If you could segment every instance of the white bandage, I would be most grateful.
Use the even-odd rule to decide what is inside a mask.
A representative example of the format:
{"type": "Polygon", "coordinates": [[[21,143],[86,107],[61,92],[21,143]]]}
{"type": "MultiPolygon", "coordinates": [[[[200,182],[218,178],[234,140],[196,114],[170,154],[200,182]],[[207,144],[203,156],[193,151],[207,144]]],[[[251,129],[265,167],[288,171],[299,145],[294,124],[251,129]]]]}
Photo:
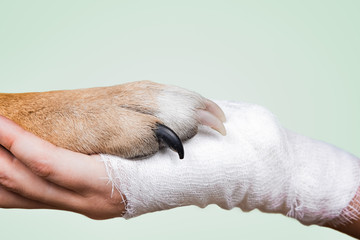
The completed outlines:
{"type": "Polygon", "coordinates": [[[125,218],[131,218],[145,213],[187,205],[196,205],[200,207],[204,207],[210,204],[216,204],[223,208],[228,209],[239,206],[244,212],[257,208],[265,212],[281,213],[295,218],[304,224],[312,224],[339,223],[348,221],[358,216],[356,210],[346,208],[356,194],[360,178],[360,164],[359,159],[335,147],[294,133],[283,128],[269,111],[260,106],[246,103],[217,102],[225,112],[227,119],[226,126],[228,135],[224,137],[204,127],[200,127],[198,135],[184,143],[185,155],[184,160],[179,160],[177,154],[167,149],[161,151],[148,159],[138,160],[126,160],[114,156],[102,155],[102,159],[105,164],[109,178],[112,182],[114,187],[125,195],[127,203],[125,218]]]}

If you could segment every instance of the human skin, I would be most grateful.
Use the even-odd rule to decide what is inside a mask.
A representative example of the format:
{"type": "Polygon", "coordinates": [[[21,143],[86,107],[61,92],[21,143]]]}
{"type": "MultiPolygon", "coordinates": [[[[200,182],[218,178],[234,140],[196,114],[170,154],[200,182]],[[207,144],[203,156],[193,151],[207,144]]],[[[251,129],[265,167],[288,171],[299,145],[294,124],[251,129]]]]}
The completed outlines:
{"type": "MultiPolygon", "coordinates": [[[[325,225],[325,227],[328,227],[346,234],[358,239],[360,239],[360,219],[356,219],[358,220],[355,220],[350,223],[343,225],[334,226],[332,225],[325,225]]],[[[351,206],[352,204],[352,207],[357,208],[360,206],[354,206],[354,203],[358,204],[360,199],[359,194],[357,194],[356,195],[350,205],[351,206]]],[[[360,189],[359,187],[358,192],[359,193],[360,189]]]]}
{"type": "Polygon", "coordinates": [[[108,182],[105,168],[98,155],[87,155],[74,152],[56,146],[24,130],[19,126],[4,117],[0,117],[0,155],[0,202],[0,208],[52,209],[66,210],[82,214],[93,219],[106,219],[121,216],[125,209],[124,197],[117,191],[112,191],[112,186],[108,182]]]}
{"type": "MultiPolygon", "coordinates": [[[[126,198],[117,191],[113,191],[111,184],[108,184],[107,175],[104,165],[100,160],[100,155],[87,155],[60,148],[26,131],[10,120],[0,116],[0,165],[2,166],[0,170],[0,208],[46,209],[54,209],[70,211],[82,214],[93,219],[107,219],[122,216],[125,210],[126,198]]],[[[331,228],[349,235],[360,239],[360,219],[351,223],[331,228]]]]}

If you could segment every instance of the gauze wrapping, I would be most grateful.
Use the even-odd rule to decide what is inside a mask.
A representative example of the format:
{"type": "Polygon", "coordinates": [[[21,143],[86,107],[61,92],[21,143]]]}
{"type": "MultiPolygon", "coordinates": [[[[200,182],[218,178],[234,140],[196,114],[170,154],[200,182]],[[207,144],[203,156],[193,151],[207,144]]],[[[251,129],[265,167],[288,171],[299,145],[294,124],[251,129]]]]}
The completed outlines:
{"type": "Polygon", "coordinates": [[[354,209],[346,210],[358,190],[360,175],[360,164],[359,159],[331,145],[299,135],[283,128],[272,114],[264,108],[253,104],[229,102],[217,102],[224,111],[227,118],[225,125],[228,133],[225,137],[205,127],[200,127],[197,135],[184,143],[185,155],[184,160],[179,160],[177,154],[168,149],[164,149],[148,159],[136,160],[128,160],[108,155],[102,155],[102,159],[106,167],[109,178],[115,188],[126,196],[126,209],[125,218],[135,217],[145,213],[189,205],[204,207],[210,204],[215,204],[226,209],[238,207],[247,212],[257,208],[265,212],[281,213],[297,219],[304,224],[342,223],[357,217],[357,213],[354,209]]]}

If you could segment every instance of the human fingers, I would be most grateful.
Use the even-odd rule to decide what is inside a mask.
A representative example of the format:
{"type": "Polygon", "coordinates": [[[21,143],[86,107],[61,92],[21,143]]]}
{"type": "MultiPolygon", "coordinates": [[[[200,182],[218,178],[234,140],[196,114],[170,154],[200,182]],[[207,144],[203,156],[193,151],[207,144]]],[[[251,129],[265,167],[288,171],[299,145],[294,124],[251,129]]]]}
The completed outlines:
{"type": "MultiPolygon", "coordinates": [[[[41,208],[65,210],[79,213],[94,219],[105,219],[115,217],[119,217],[123,215],[125,208],[125,201],[123,196],[118,192],[112,192],[111,185],[104,184],[100,186],[96,187],[98,180],[87,191],[83,191],[81,194],[47,181],[36,175],[9,152],[5,149],[0,147],[0,178],[0,207],[7,208],[29,208],[33,209],[41,208]]],[[[94,156],[94,161],[96,160],[99,164],[103,164],[98,160],[99,156],[94,156]]]]}
{"type": "Polygon", "coordinates": [[[17,201],[16,206],[19,207],[23,204],[27,206],[26,204],[33,205],[33,203],[24,200],[24,198],[47,205],[51,205],[53,208],[74,211],[81,206],[81,196],[75,192],[59,186],[43,179],[35,174],[20,161],[9,152],[2,147],[0,147],[0,185],[8,191],[15,194],[8,194],[6,195],[17,201]],[[19,198],[15,196],[19,194],[19,198]]]}
{"type": "Polygon", "coordinates": [[[11,208],[32,209],[53,209],[53,207],[47,204],[46,204],[29,199],[26,198],[20,195],[10,191],[3,187],[0,187],[0,208],[11,208]]]}
{"type": "Polygon", "coordinates": [[[99,165],[88,156],[83,154],[77,153],[57,147],[50,143],[26,131],[10,120],[4,117],[0,116],[0,144],[10,151],[13,155],[30,169],[35,174],[57,185],[73,190],[87,189],[93,182],[97,176],[106,176],[104,169],[99,168],[99,165]]]}

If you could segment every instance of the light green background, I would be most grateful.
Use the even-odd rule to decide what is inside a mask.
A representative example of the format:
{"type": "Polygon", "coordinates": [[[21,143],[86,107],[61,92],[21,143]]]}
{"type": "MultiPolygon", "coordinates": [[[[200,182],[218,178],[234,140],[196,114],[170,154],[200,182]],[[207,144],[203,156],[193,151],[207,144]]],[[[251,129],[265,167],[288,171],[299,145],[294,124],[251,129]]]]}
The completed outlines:
{"type": "MultiPolygon", "coordinates": [[[[360,157],[360,98],[359,93],[360,81],[360,4],[358,0],[324,1],[131,1],[31,1],[1,0],[0,5],[0,92],[15,92],[78,88],[118,84],[130,81],[147,79],[188,88],[214,99],[228,99],[252,102],[266,106],[277,115],[285,126],[309,136],[330,142],[360,157]]],[[[238,209],[227,211],[211,206],[204,210],[194,207],[186,207],[147,215],[128,221],[121,219],[94,221],[72,213],[42,210],[0,210],[0,239],[195,239],[351,239],[342,234],[315,226],[305,227],[293,220],[279,215],[264,214],[257,211],[243,213],[238,209]]]]}

